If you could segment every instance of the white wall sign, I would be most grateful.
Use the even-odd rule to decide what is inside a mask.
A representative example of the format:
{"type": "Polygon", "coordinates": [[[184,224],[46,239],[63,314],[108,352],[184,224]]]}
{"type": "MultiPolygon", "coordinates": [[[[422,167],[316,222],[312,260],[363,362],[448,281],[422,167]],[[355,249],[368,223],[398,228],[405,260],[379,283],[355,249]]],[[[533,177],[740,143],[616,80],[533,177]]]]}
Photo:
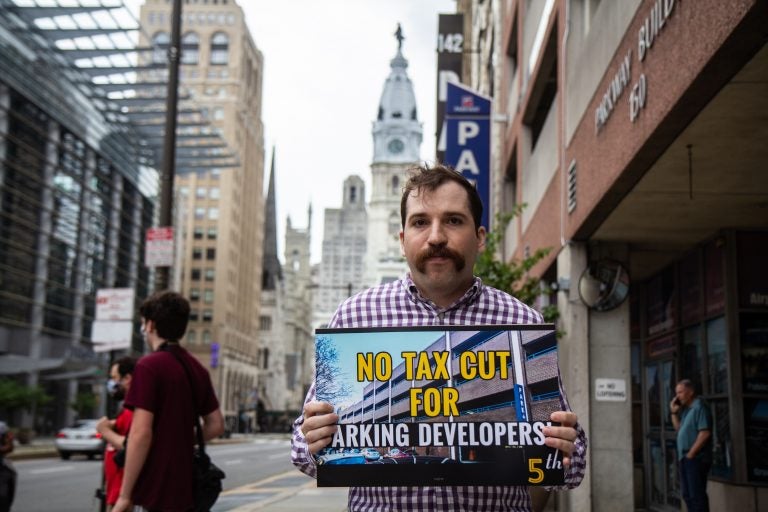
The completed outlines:
{"type": "Polygon", "coordinates": [[[96,301],[95,316],[96,320],[108,321],[123,320],[129,321],[134,319],[135,313],[135,308],[134,304],[135,296],[135,292],[133,288],[111,288],[97,290],[96,301]]]}
{"type": "Polygon", "coordinates": [[[169,267],[173,266],[174,260],[174,232],[172,227],[158,227],[156,228],[149,228],[146,233],[145,258],[145,266],[150,267],[169,267]]]}
{"type": "Polygon", "coordinates": [[[131,321],[94,321],[92,325],[91,339],[94,343],[93,348],[94,352],[105,352],[105,351],[126,349],[130,348],[131,344],[133,324],[131,321]]]}
{"type": "Polygon", "coordinates": [[[622,379],[615,379],[597,378],[595,381],[595,399],[598,401],[618,401],[622,402],[627,400],[626,385],[626,381],[622,379]]]}

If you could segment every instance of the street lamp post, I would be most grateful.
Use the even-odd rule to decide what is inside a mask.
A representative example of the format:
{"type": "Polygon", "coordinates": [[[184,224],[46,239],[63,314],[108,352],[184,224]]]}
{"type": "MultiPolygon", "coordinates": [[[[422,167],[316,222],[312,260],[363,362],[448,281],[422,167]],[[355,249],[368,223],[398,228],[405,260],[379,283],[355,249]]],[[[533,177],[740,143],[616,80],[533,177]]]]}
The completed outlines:
{"type": "MultiPolygon", "coordinates": [[[[161,173],[161,188],[159,226],[164,227],[172,227],[172,220],[173,193],[175,173],[175,158],[179,71],[179,67],[181,48],[181,24],[182,4],[181,0],[173,0],[171,40],[168,50],[168,80],[164,142],[163,153],[163,163],[161,173]]],[[[155,290],[163,290],[168,288],[169,284],[170,267],[164,266],[157,268],[155,290]]]]}

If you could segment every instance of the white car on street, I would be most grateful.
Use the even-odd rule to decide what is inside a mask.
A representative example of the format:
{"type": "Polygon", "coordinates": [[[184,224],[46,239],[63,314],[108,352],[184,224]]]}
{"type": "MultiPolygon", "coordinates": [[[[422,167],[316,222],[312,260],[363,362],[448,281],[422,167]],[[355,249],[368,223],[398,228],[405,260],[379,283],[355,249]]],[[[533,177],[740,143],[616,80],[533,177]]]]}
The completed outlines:
{"type": "Polygon", "coordinates": [[[57,434],[55,440],[55,445],[62,459],[67,460],[73,454],[84,454],[90,459],[97,455],[102,455],[104,448],[104,442],[101,435],[96,429],[97,419],[86,419],[76,421],[73,426],[61,429],[57,434]]]}

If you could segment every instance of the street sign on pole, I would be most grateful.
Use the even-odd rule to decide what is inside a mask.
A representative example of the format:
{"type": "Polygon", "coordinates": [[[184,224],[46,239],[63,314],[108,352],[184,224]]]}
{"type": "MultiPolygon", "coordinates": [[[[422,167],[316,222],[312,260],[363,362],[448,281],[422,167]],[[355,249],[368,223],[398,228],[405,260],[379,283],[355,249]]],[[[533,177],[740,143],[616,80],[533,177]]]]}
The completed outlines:
{"type": "Polygon", "coordinates": [[[463,84],[447,83],[447,97],[445,117],[446,121],[446,140],[445,163],[451,166],[476,186],[484,207],[481,225],[489,229],[490,191],[490,174],[491,100],[463,84]]]}
{"type": "Polygon", "coordinates": [[[149,228],[146,233],[145,266],[150,267],[169,267],[173,266],[174,260],[174,234],[173,227],[158,227],[154,228],[149,228]]]}

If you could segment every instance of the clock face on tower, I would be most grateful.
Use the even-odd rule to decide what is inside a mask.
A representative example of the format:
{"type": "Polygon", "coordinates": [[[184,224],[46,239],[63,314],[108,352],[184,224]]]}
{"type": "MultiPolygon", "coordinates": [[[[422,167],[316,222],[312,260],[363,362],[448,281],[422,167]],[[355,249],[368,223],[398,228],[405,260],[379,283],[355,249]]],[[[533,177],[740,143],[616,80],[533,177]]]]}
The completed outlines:
{"type": "Polygon", "coordinates": [[[402,140],[396,138],[389,141],[387,147],[389,152],[393,154],[397,154],[401,153],[404,149],[404,144],[402,140]]]}

